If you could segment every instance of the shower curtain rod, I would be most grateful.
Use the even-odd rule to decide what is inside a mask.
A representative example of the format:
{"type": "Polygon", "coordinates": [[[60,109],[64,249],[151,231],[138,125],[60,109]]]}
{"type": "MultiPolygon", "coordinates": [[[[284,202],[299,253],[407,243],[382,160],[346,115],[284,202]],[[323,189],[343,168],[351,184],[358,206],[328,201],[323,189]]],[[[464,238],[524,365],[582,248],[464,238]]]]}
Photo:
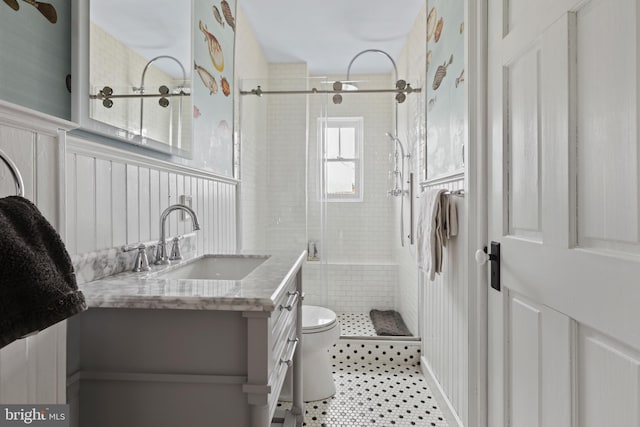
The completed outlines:
{"type": "Polygon", "coordinates": [[[249,91],[240,91],[240,95],[252,95],[261,96],[264,94],[277,94],[275,95],[284,94],[325,94],[354,93],[405,93],[403,94],[419,93],[423,92],[421,88],[413,88],[409,86],[403,89],[369,89],[347,90],[322,90],[315,88],[308,90],[280,90],[276,91],[262,90],[259,85],[257,88],[249,91]]]}
{"type": "Polygon", "coordinates": [[[187,92],[181,91],[180,93],[176,93],[160,94],[162,93],[154,94],[133,94],[111,95],[107,95],[103,93],[93,94],[89,95],[89,99],[94,99],[103,100],[108,99],[131,98],[154,98],[165,97],[167,98],[172,97],[176,97],[191,96],[191,94],[187,92]]]}

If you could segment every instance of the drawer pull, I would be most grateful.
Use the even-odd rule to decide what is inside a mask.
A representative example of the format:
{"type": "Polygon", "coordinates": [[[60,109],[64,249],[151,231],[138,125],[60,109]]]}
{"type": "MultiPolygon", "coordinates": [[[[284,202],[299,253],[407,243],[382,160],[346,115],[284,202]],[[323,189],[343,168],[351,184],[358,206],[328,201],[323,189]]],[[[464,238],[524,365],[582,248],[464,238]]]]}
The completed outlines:
{"type": "Polygon", "coordinates": [[[293,361],[293,357],[295,353],[299,340],[298,338],[290,338],[287,340],[288,344],[292,344],[286,357],[280,359],[280,364],[285,364],[289,367],[292,365],[293,361]]]}
{"type": "Polygon", "coordinates": [[[292,291],[288,292],[289,297],[286,303],[286,305],[280,304],[279,306],[279,310],[281,311],[287,309],[285,310],[291,311],[295,305],[298,299],[299,293],[298,291],[290,292],[292,291]]]}

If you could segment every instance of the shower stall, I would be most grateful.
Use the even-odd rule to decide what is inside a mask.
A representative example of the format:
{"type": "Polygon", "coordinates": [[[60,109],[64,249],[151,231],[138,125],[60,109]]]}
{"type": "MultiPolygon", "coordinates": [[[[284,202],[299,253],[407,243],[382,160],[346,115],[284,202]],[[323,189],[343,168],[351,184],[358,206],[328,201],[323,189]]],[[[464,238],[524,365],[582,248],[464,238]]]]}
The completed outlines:
{"type": "Polygon", "coordinates": [[[410,245],[411,224],[409,212],[397,216],[397,209],[409,210],[409,175],[415,168],[411,154],[416,148],[415,141],[402,141],[398,135],[397,98],[417,97],[411,105],[423,105],[420,90],[403,82],[396,86],[396,73],[349,76],[348,82],[344,76],[309,77],[305,64],[269,64],[269,75],[277,78],[242,80],[239,106],[240,192],[241,219],[240,246],[244,252],[308,249],[309,257],[303,269],[305,304],[325,306],[339,314],[343,336],[372,338],[377,336],[368,315],[372,309],[400,311],[413,337],[418,336],[417,305],[418,295],[400,295],[398,263],[394,259],[394,246],[410,245]],[[401,307],[400,300],[415,304],[414,308],[401,307]]]}

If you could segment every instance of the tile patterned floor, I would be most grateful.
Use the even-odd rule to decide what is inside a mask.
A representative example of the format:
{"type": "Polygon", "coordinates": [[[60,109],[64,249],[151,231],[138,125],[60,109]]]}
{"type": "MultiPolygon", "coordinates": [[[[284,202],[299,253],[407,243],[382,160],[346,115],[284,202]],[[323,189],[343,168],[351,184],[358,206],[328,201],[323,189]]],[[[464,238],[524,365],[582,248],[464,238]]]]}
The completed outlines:
{"type": "Polygon", "coordinates": [[[341,336],[346,337],[358,336],[361,337],[370,337],[377,336],[372,322],[368,313],[353,313],[336,313],[340,323],[341,332],[341,336]]]}
{"type": "MultiPolygon", "coordinates": [[[[415,426],[438,427],[449,427],[435,400],[417,363],[419,359],[419,346],[414,344],[409,345],[390,343],[373,344],[347,343],[342,341],[332,349],[333,374],[336,385],[336,395],[326,400],[306,403],[304,426],[313,427],[415,426]]],[[[288,404],[282,404],[283,409],[288,404]]]]}
{"type": "Polygon", "coordinates": [[[330,351],[330,356],[333,362],[343,362],[356,361],[363,363],[389,364],[418,365],[420,360],[420,341],[407,342],[391,341],[364,342],[352,339],[342,338],[338,342],[330,351]]]}

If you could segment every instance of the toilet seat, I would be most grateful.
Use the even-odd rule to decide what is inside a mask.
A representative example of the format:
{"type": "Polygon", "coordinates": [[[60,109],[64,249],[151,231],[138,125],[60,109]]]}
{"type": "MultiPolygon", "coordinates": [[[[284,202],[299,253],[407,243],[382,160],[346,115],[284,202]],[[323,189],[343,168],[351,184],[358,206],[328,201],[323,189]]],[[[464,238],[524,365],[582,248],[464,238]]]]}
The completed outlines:
{"type": "Polygon", "coordinates": [[[302,311],[302,330],[303,334],[309,334],[323,332],[331,329],[337,325],[337,316],[333,311],[326,308],[317,306],[305,305],[302,311]]]}

